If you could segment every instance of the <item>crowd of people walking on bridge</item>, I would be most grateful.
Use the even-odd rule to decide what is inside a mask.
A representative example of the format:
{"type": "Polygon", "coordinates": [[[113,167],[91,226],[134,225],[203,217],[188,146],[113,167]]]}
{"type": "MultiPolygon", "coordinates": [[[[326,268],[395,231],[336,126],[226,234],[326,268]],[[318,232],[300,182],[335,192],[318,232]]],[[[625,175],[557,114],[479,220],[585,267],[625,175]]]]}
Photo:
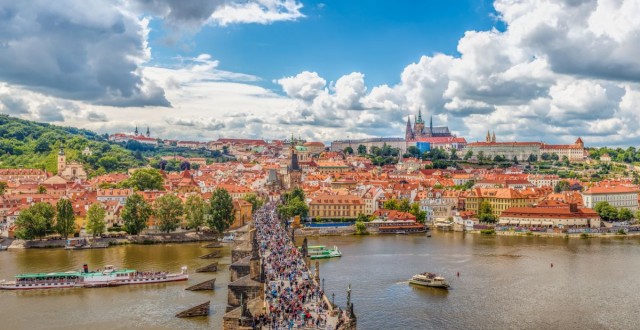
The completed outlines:
{"type": "Polygon", "coordinates": [[[274,205],[268,204],[256,213],[255,221],[256,233],[266,281],[265,292],[265,298],[268,304],[266,315],[256,316],[253,321],[253,329],[299,329],[320,328],[325,329],[327,325],[329,306],[323,298],[324,294],[321,288],[310,277],[309,271],[303,260],[302,255],[291,241],[277,218],[274,205]]]}

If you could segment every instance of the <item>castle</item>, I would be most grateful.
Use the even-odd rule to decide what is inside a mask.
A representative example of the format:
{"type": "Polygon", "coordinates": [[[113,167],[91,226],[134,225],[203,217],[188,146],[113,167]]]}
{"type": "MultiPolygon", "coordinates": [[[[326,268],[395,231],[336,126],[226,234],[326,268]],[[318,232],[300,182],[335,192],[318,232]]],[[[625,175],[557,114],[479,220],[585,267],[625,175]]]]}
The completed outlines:
{"type": "Polygon", "coordinates": [[[425,127],[425,124],[422,118],[421,110],[420,109],[412,129],[411,124],[410,115],[407,119],[405,138],[406,141],[414,141],[418,140],[422,138],[439,137],[453,137],[448,127],[444,126],[440,127],[433,127],[432,116],[430,119],[429,127],[425,127]]]}

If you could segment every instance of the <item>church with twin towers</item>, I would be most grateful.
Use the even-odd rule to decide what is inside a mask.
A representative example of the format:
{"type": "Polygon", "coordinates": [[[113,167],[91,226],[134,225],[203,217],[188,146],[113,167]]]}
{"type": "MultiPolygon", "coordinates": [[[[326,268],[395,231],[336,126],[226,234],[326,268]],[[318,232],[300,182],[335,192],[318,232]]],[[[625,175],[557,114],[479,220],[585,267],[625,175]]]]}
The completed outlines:
{"type": "Polygon", "coordinates": [[[453,137],[448,127],[444,126],[440,126],[434,127],[432,117],[431,115],[429,122],[429,126],[425,126],[425,123],[422,117],[421,109],[419,110],[418,115],[415,117],[413,127],[411,123],[411,116],[408,117],[406,126],[405,139],[407,141],[414,141],[419,140],[423,138],[440,137],[453,137]]]}

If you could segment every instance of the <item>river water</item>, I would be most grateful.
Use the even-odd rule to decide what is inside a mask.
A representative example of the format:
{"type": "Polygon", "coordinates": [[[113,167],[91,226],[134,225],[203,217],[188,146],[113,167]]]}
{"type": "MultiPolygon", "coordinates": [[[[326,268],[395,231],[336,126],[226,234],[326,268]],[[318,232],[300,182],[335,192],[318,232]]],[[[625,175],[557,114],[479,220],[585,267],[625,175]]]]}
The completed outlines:
{"type": "MultiPolygon", "coordinates": [[[[311,245],[338,245],[344,257],[320,261],[320,276],[325,279],[325,290],[330,298],[334,292],[336,304],[346,305],[346,286],[350,283],[359,329],[637,329],[640,285],[640,239],[573,239],[526,237],[489,237],[456,233],[434,233],[431,238],[421,235],[322,237],[308,240],[311,245]],[[447,291],[409,286],[407,280],[414,274],[425,271],[441,273],[451,281],[452,289],[447,291]]],[[[229,249],[225,246],[218,273],[194,274],[194,270],[212,261],[196,258],[211,251],[195,244],[132,245],[85,251],[33,250],[0,252],[0,280],[24,272],[42,272],[77,269],[87,262],[92,269],[109,264],[141,270],[158,270],[179,271],[180,266],[187,265],[192,273],[188,282],[95,289],[69,289],[42,291],[0,291],[0,329],[57,329],[80,328],[103,329],[220,329],[227,297],[229,249]],[[212,314],[209,318],[177,319],[173,314],[211,299],[212,314]],[[213,277],[217,277],[216,292],[189,292],[183,288],[213,277]]]]}

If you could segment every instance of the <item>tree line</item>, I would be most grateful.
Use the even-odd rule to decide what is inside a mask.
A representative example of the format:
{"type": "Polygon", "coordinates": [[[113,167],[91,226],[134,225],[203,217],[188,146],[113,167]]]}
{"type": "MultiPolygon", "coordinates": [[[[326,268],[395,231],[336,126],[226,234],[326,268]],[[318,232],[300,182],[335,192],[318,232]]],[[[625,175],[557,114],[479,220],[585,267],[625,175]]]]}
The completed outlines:
{"type": "MultiPolygon", "coordinates": [[[[140,194],[133,194],[126,199],[121,215],[123,222],[123,228],[128,234],[137,235],[147,228],[149,220],[154,215],[158,230],[169,233],[180,227],[184,218],[187,228],[194,229],[199,232],[204,225],[220,233],[228,229],[234,222],[235,216],[232,199],[229,193],[223,188],[218,188],[213,193],[210,199],[206,200],[199,195],[190,195],[184,203],[177,195],[170,193],[157,198],[153,203],[146,202],[140,194]]],[[[51,234],[57,233],[66,239],[80,230],[75,221],[75,216],[71,201],[63,198],[58,201],[55,207],[50,204],[42,202],[34,204],[20,213],[15,223],[17,228],[16,235],[20,239],[29,239],[42,238],[51,234]]],[[[87,209],[86,220],[86,231],[95,238],[106,231],[106,211],[101,203],[94,203],[87,209]]],[[[249,194],[245,199],[252,204],[252,210],[260,208],[264,201],[253,194],[249,194]]]]}

